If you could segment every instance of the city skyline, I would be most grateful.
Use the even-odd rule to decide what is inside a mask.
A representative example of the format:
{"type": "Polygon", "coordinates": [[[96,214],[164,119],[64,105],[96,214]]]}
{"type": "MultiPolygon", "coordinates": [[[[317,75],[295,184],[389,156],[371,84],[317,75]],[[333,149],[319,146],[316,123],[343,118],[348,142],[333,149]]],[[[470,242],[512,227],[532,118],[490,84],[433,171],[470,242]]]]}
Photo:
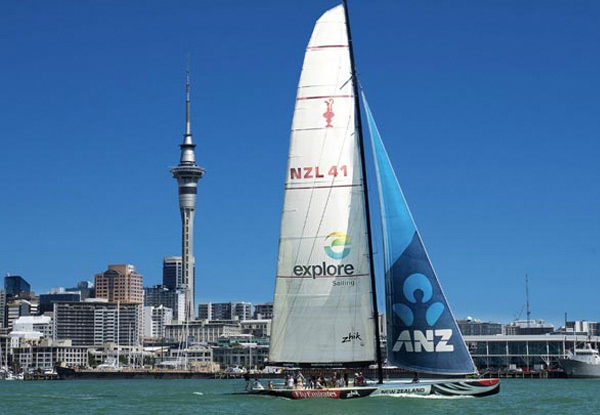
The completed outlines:
{"type": "MultiPolygon", "coordinates": [[[[290,124],[302,58],[315,19],[336,1],[277,2],[269,1],[243,2],[231,0],[216,3],[143,1],[96,3],[60,2],[55,4],[11,2],[0,3],[0,36],[6,40],[5,64],[0,67],[3,201],[0,223],[0,273],[23,276],[38,293],[90,279],[109,264],[134,264],[148,287],[160,283],[163,257],[180,255],[181,230],[175,189],[168,171],[178,156],[183,120],[182,88],[187,54],[191,56],[194,133],[198,160],[207,170],[196,209],[196,303],[231,301],[267,302],[272,300],[290,124]]],[[[453,2],[426,1],[410,3],[349,1],[359,74],[419,228],[456,318],[471,317],[502,322],[525,316],[525,273],[529,275],[532,317],[560,325],[566,311],[571,319],[600,320],[594,301],[600,272],[600,166],[599,78],[600,58],[593,52],[600,38],[600,4],[592,2],[526,1],[453,2]]],[[[381,259],[380,240],[376,245],[376,259],[381,259]]]]}

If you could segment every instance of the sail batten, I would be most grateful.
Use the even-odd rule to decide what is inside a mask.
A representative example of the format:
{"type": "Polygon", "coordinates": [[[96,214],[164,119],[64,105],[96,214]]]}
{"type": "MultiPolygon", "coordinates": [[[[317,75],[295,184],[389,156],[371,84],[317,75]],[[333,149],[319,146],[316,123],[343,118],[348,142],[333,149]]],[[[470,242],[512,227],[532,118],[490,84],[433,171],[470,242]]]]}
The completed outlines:
{"type": "Polygon", "coordinates": [[[292,126],[279,246],[269,360],[273,363],[294,363],[302,366],[359,365],[371,363],[375,360],[374,327],[371,314],[373,309],[370,277],[362,174],[356,134],[354,98],[344,12],[341,5],[325,13],[317,22],[307,48],[299,83],[292,126]]]}
{"type": "Polygon", "coordinates": [[[363,93],[363,101],[373,149],[380,201],[384,247],[384,263],[386,284],[386,310],[388,326],[388,362],[406,369],[420,372],[457,375],[475,373],[476,369],[454,318],[416,226],[392,166],[368,104],[363,93]]]}

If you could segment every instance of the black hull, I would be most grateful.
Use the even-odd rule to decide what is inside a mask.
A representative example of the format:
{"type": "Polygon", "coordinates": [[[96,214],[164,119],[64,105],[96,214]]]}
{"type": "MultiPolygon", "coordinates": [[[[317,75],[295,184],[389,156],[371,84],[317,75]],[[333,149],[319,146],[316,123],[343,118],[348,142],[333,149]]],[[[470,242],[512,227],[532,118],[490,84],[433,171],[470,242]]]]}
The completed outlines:
{"type": "Polygon", "coordinates": [[[65,368],[57,367],[56,370],[59,379],[63,380],[84,379],[96,380],[137,379],[210,379],[215,378],[215,374],[211,373],[187,371],[169,370],[124,370],[120,371],[116,370],[107,370],[103,371],[89,370],[78,370],[71,368],[65,368]]]}
{"type": "Polygon", "coordinates": [[[426,380],[419,382],[395,382],[379,385],[371,384],[367,386],[357,387],[322,389],[256,389],[250,390],[245,394],[277,397],[296,400],[303,399],[325,398],[332,399],[352,399],[370,397],[380,397],[384,396],[393,397],[422,396],[434,395],[452,397],[485,397],[497,394],[500,390],[500,379],[454,379],[452,380],[426,380]]]}

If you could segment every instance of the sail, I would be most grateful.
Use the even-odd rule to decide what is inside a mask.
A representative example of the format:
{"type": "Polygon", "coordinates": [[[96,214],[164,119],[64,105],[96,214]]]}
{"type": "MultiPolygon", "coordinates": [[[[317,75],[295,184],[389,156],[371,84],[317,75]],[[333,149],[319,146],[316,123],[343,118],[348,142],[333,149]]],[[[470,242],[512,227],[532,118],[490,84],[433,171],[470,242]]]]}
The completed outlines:
{"type": "Polygon", "coordinates": [[[307,48],[298,88],[292,127],[280,234],[269,361],[273,363],[291,363],[299,365],[320,365],[354,363],[366,364],[375,360],[374,328],[363,185],[355,122],[355,107],[344,8],[337,6],[324,14],[317,22],[307,48]]]}
{"type": "Polygon", "coordinates": [[[366,99],[363,92],[363,99],[374,155],[378,185],[383,230],[386,289],[387,337],[388,363],[413,371],[444,374],[461,374],[474,373],[476,369],[452,314],[396,177],[366,99]]]}

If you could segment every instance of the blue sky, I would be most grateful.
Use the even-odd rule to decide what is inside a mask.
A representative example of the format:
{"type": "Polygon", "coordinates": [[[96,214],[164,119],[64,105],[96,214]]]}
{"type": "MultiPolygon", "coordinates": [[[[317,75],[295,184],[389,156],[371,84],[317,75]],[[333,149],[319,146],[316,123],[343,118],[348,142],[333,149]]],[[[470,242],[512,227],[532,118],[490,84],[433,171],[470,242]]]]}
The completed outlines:
{"type": "MultiPolygon", "coordinates": [[[[89,279],[112,263],[135,263],[147,286],[161,283],[162,256],[179,255],[180,227],[176,184],[168,169],[177,163],[184,126],[184,72],[187,53],[191,55],[192,125],[198,163],[208,171],[199,184],[196,225],[197,301],[270,301],[272,297],[290,125],[303,54],[315,20],[336,1],[323,0],[296,1],[42,1],[0,1],[0,198],[0,272],[23,275],[38,293],[89,279]]],[[[560,324],[568,311],[570,318],[600,320],[597,297],[600,286],[600,64],[600,3],[596,1],[511,0],[459,1],[354,1],[349,1],[358,72],[405,193],[455,315],[507,322],[525,315],[525,274],[529,273],[532,317],[560,324]]]]}

